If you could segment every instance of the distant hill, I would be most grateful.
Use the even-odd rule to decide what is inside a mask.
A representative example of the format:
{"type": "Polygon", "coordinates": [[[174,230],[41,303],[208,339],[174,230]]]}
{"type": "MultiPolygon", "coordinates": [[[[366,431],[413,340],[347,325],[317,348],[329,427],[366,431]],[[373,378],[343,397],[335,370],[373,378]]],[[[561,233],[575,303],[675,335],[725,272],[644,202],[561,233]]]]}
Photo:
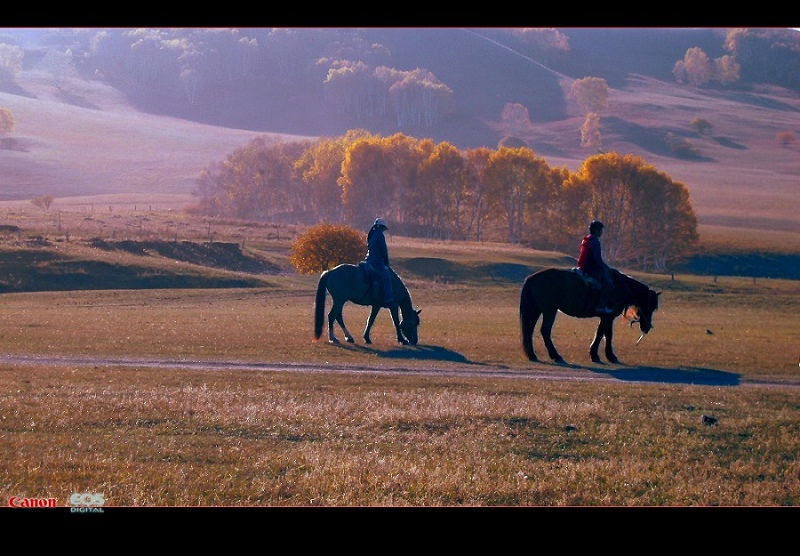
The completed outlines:
{"type": "MultiPolygon", "coordinates": [[[[503,135],[497,124],[505,103],[519,103],[528,108],[533,126],[523,140],[550,164],[576,170],[592,152],[579,144],[583,117],[566,97],[572,80],[588,76],[604,77],[610,86],[608,110],[601,114],[602,150],[635,154],[688,186],[701,226],[800,234],[800,218],[797,214],[798,143],[780,147],[775,135],[783,130],[800,134],[800,91],[770,83],[744,82],[723,88],[712,84],[699,88],[676,83],[671,69],[690,47],[699,46],[712,58],[723,55],[721,29],[562,29],[571,46],[568,55],[537,59],[515,50],[489,29],[426,28],[369,28],[361,30],[360,45],[382,45],[380,61],[402,70],[425,68],[453,90],[453,114],[431,127],[399,127],[391,120],[372,122],[332,111],[321,92],[320,77],[288,63],[288,72],[280,78],[253,73],[225,88],[212,89],[191,106],[167,87],[144,89],[81,65],[82,75],[54,83],[52,72],[41,68],[49,49],[74,48],[75,64],[90,47],[80,30],[49,29],[46,37],[25,35],[25,67],[17,81],[0,81],[0,105],[12,110],[18,127],[0,144],[0,200],[27,199],[46,193],[60,197],[125,193],[190,195],[199,172],[253,138],[265,134],[293,137],[337,136],[360,126],[385,135],[397,132],[449,142],[463,149],[481,146],[496,148],[503,135]],[[686,158],[670,148],[669,139],[689,142],[698,154],[686,158]],[[699,116],[713,125],[704,135],[689,124],[699,116]]],[[[262,42],[268,30],[252,30],[262,42]]],[[[9,30],[0,30],[0,42],[7,42],[9,30]]]]}

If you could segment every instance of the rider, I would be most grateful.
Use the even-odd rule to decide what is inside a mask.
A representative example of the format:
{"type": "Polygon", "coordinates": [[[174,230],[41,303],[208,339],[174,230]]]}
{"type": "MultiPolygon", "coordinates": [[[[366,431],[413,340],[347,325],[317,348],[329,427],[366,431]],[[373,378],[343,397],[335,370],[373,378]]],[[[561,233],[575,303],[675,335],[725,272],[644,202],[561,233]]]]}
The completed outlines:
{"type": "Polygon", "coordinates": [[[580,247],[580,252],[577,263],[577,267],[586,274],[595,279],[600,285],[600,294],[596,310],[596,314],[610,314],[614,311],[607,306],[613,286],[610,275],[610,269],[603,259],[600,239],[604,229],[604,223],[594,219],[589,226],[589,234],[583,238],[580,247]]]}
{"type": "Polygon", "coordinates": [[[383,286],[383,305],[390,308],[396,304],[394,299],[389,268],[389,259],[387,243],[383,231],[388,229],[386,222],[383,218],[376,218],[367,236],[367,248],[366,261],[372,268],[376,270],[381,278],[383,286]]]}

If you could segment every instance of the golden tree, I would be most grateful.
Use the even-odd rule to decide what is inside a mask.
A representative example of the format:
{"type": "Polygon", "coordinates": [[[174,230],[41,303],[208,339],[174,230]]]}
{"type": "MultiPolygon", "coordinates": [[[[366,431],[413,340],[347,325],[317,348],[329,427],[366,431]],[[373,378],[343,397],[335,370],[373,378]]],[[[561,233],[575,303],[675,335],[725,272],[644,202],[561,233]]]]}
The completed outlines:
{"type": "Polygon", "coordinates": [[[292,246],[291,262],[299,274],[312,274],[324,271],[343,263],[355,264],[363,257],[366,251],[366,245],[364,235],[349,226],[323,223],[310,228],[298,237],[292,246]]]}
{"type": "Polygon", "coordinates": [[[581,146],[595,149],[598,151],[602,151],[602,138],[600,128],[600,117],[595,113],[590,113],[585,116],[585,120],[583,125],[581,128],[581,146]]]}
{"type": "Polygon", "coordinates": [[[8,108],[0,107],[0,135],[11,132],[15,131],[15,122],[13,116],[11,112],[8,108]]]}
{"type": "Polygon", "coordinates": [[[596,113],[601,112],[607,108],[608,98],[608,86],[606,80],[602,78],[592,77],[586,77],[574,81],[571,86],[569,95],[576,103],[583,114],[596,113]]]}
{"type": "Polygon", "coordinates": [[[696,87],[698,87],[710,81],[712,74],[712,64],[707,55],[700,47],[694,47],[688,49],[685,54],[683,62],[687,79],[696,87]]]}
{"type": "Polygon", "coordinates": [[[662,271],[670,265],[693,251],[698,241],[697,220],[691,204],[688,190],[684,184],[674,181],[666,174],[658,171],[640,157],[630,154],[607,153],[587,158],[575,174],[571,175],[566,186],[581,195],[569,195],[574,200],[584,199],[580,208],[586,219],[601,219],[606,225],[607,231],[603,238],[603,253],[610,264],[634,264],[656,271],[662,271]]]}

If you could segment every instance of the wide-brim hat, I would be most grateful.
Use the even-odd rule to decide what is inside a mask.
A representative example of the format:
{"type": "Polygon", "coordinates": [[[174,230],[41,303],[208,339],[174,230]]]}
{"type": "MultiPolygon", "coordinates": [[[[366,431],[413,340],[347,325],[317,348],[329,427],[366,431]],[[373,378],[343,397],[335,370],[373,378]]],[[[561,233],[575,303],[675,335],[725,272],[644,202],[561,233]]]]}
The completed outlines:
{"type": "Polygon", "coordinates": [[[375,227],[382,227],[388,229],[388,226],[386,222],[383,218],[376,218],[373,225],[375,227]]]}

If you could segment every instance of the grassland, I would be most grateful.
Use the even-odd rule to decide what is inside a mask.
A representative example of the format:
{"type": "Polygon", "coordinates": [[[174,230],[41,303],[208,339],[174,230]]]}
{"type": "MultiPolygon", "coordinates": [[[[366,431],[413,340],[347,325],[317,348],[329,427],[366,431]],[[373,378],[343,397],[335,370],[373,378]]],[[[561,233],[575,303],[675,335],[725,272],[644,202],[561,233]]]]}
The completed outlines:
{"type": "MultiPolygon", "coordinates": [[[[83,103],[66,105],[35,79],[27,83],[28,97],[1,92],[0,99],[17,117],[16,150],[1,150],[3,201],[0,205],[0,447],[7,456],[0,463],[0,496],[56,499],[63,506],[74,492],[103,493],[107,507],[316,506],[797,506],[800,501],[800,409],[798,401],[799,281],[741,276],[631,274],[663,292],[653,331],[637,346],[638,331],[619,318],[614,345],[623,365],[591,364],[587,351],[597,323],[559,315],[553,337],[569,364],[528,363],[520,350],[517,303],[523,276],[541,266],[571,266],[569,256],[495,244],[458,244],[389,237],[394,267],[406,281],[422,319],[419,346],[397,346],[387,313],[378,316],[371,345],[312,342],[312,307],[316,276],[296,276],[286,258],[298,228],[189,218],[182,210],[197,172],[253,135],[136,114],[92,83],[71,92],[83,103]],[[48,211],[34,207],[29,199],[44,193],[57,197],[48,211]]],[[[794,205],[797,169],[792,153],[770,144],[797,99],[782,99],[777,117],[745,117],[746,103],[721,102],[716,136],[697,139],[709,160],[688,162],[662,156],[647,160],[689,185],[700,219],[701,244],[709,253],[798,253],[800,245],[794,205]]],[[[615,91],[610,107],[645,129],[658,124],[646,107],[633,109],[634,96],[615,91]]],[[[662,118],[687,109],[684,101],[645,96],[662,118]]],[[[680,93],[693,107],[679,118],[714,113],[700,92],[680,93]]],[[[365,308],[346,306],[345,319],[355,334],[367,319],[365,308]]],[[[563,141],[580,123],[536,131],[563,141]]],[[[573,166],[583,156],[565,151],[565,158],[548,160],[573,166]]],[[[644,80],[631,89],[643,96],[644,80]]]]}
{"type": "MultiPolygon", "coordinates": [[[[41,229],[40,245],[21,250],[28,231],[5,238],[0,255],[33,257],[18,268],[46,267],[42,253],[58,253],[66,260],[114,260],[108,281],[132,265],[182,281],[204,277],[209,287],[176,288],[142,287],[4,293],[0,314],[0,426],[5,459],[0,468],[0,492],[9,497],[55,498],[64,506],[73,492],[103,493],[107,507],[227,507],[526,506],[796,506],[800,500],[800,416],[798,368],[800,285],[792,280],[633,274],[663,292],[653,331],[637,346],[638,331],[619,318],[615,343],[622,365],[592,364],[587,353],[596,322],[559,316],[553,337],[569,364],[529,363],[520,350],[517,304],[521,277],[539,267],[566,263],[564,255],[501,245],[459,244],[390,237],[395,267],[405,279],[422,317],[419,346],[398,346],[387,313],[378,316],[371,345],[312,341],[312,307],[316,276],[296,276],[285,263],[294,229],[187,220],[166,210],[151,210],[140,229],[140,211],[118,207],[87,224],[96,228],[113,221],[116,241],[151,241],[170,226],[165,242],[201,244],[214,232],[215,242],[236,243],[243,257],[268,263],[269,272],[251,273],[162,256],[155,250],[145,253],[87,247],[77,230],[69,240],[41,229]],[[232,278],[252,281],[247,287],[229,287],[232,278]]],[[[366,322],[367,309],[348,304],[344,317],[354,333],[366,322]]],[[[17,207],[14,218],[31,226],[40,213],[17,207]]],[[[75,230],[70,213],[62,211],[61,224],[75,230]]]]}

